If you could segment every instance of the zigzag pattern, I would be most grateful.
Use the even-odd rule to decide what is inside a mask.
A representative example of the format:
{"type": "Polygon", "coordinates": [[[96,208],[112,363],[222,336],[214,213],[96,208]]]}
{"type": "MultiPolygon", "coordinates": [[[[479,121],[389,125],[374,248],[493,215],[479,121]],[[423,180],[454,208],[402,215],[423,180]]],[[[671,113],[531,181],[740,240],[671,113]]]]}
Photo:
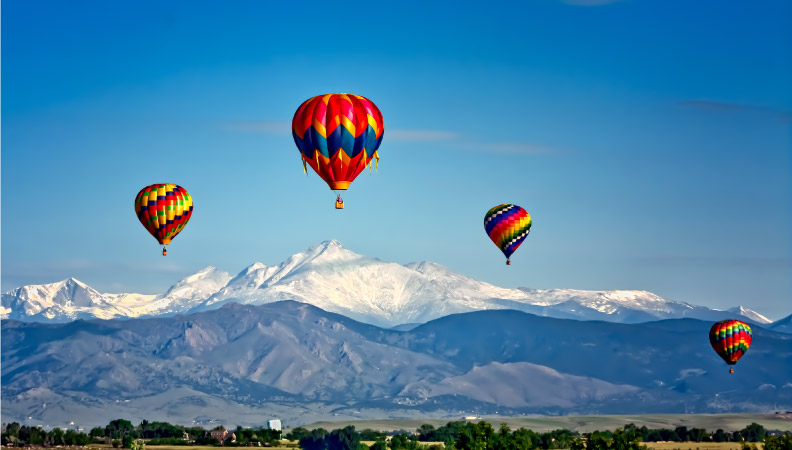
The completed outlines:
{"type": "Polygon", "coordinates": [[[377,151],[384,135],[384,123],[380,112],[374,103],[362,96],[347,94],[329,94],[314,97],[304,102],[295,113],[292,124],[293,138],[300,152],[304,162],[312,167],[316,173],[328,183],[332,189],[345,189],[370,162],[372,158],[380,159],[377,151]]]}
{"type": "Polygon", "coordinates": [[[749,326],[741,321],[733,320],[725,320],[716,323],[712,327],[709,335],[711,344],[714,350],[730,365],[735,364],[749,348],[752,340],[752,332],[749,326]]]}
{"type": "Polygon", "coordinates": [[[162,245],[169,244],[174,237],[179,234],[190,219],[193,209],[193,203],[191,197],[184,188],[174,184],[153,184],[142,189],[137,195],[134,202],[136,214],[143,225],[158,241],[162,245]]]}
{"type": "Polygon", "coordinates": [[[503,204],[492,208],[485,214],[484,223],[485,230],[492,241],[504,254],[508,259],[521,244],[529,234],[532,222],[530,216],[527,211],[517,205],[507,204],[503,204]]]}

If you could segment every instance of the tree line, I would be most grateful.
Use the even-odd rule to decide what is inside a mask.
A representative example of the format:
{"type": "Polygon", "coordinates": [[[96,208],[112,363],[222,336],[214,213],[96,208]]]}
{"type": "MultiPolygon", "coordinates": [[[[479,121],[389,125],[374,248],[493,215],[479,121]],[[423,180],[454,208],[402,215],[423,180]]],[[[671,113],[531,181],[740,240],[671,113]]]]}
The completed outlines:
{"type": "MultiPolygon", "coordinates": [[[[24,446],[28,445],[49,447],[62,445],[82,446],[94,443],[108,443],[114,447],[131,448],[137,440],[145,440],[148,445],[220,445],[221,441],[211,436],[211,431],[200,427],[188,427],[162,422],[150,422],[144,420],[136,426],[126,419],[111,420],[105,427],[95,427],[88,433],[71,429],[64,430],[57,428],[47,431],[41,428],[22,425],[16,422],[3,424],[1,440],[3,445],[24,446]]],[[[281,431],[264,428],[248,428],[238,427],[229,431],[236,435],[236,443],[225,442],[224,445],[244,446],[258,444],[272,446],[277,446],[281,437],[281,431]]],[[[224,429],[221,425],[213,430],[224,429]]]]}
{"type": "MultiPolygon", "coordinates": [[[[741,430],[729,433],[720,429],[712,433],[702,429],[681,426],[674,429],[650,429],[629,424],[614,431],[597,431],[583,433],[562,429],[541,433],[521,428],[513,431],[504,423],[497,430],[485,421],[477,422],[453,421],[437,428],[428,424],[420,426],[414,433],[403,431],[388,434],[384,432],[368,429],[357,431],[351,426],[329,432],[321,428],[310,430],[300,427],[291,430],[285,437],[291,440],[297,440],[302,450],[366,450],[361,441],[375,441],[367,450],[438,450],[439,444],[427,444],[441,442],[446,449],[467,450],[514,450],[525,449],[548,450],[562,449],[579,450],[645,450],[644,442],[658,441],[735,442],[765,442],[765,450],[792,450],[792,438],[788,432],[777,436],[767,433],[763,426],[754,423],[741,430]]],[[[744,450],[755,450],[755,446],[744,445],[744,450]]]]}
{"type": "MultiPolygon", "coordinates": [[[[402,430],[388,433],[369,429],[358,431],[353,425],[331,431],[320,428],[309,430],[300,426],[292,430],[284,438],[298,442],[301,450],[439,450],[443,448],[461,450],[646,450],[643,442],[661,441],[726,442],[743,442],[743,450],[755,450],[756,446],[748,443],[764,443],[764,450],[792,450],[792,435],[788,433],[768,433],[761,425],[753,423],[741,430],[729,432],[719,429],[711,433],[703,429],[680,426],[673,429],[651,429],[630,424],[612,431],[596,431],[583,433],[562,429],[541,433],[523,428],[512,430],[504,423],[497,429],[485,421],[476,422],[452,421],[440,427],[424,424],[412,432],[402,430]],[[361,441],[374,441],[369,447],[361,441]]],[[[57,428],[47,431],[39,427],[29,427],[15,422],[2,426],[2,441],[3,445],[26,446],[87,445],[93,443],[106,443],[114,446],[139,450],[139,440],[143,440],[149,445],[218,445],[243,446],[253,445],[278,446],[281,435],[280,431],[263,428],[237,428],[229,431],[235,434],[236,442],[221,442],[211,436],[211,431],[200,427],[188,427],[162,422],[149,422],[145,420],[136,426],[127,420],[117,418],[104,427],[93,428],[87,433],[70,429],[64,430],[57,428]]]]}

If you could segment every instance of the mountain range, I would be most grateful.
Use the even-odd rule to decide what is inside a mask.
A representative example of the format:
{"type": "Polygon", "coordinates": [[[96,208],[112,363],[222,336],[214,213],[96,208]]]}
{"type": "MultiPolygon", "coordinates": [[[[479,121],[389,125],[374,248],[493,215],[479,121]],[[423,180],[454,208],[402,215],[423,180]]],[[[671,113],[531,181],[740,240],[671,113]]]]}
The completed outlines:
{"type": "Polygon", "coordinates": [[[590,291],[566,289],[503,288],[462,275],[432,262],[420,262],[403,265],[362,256],[346,249],[338,241],[326,241],[294,255],[277,266],[267,266],[259,262],[252,264],[233,277],[213,267],[208,267],[180,281],[161,295],[101,293],[74,278],[51,284],[23,286],[2,295],[1,317],[25,321],[66,322],[78,319],[102,319],[164,316],[212,310],[230,302],[257,305],[286,300],[299,301],[367,323],[387,328],[399,326],[403,329],[451,314],[483,310],[512,309],[547,317],[632,323],[674,318],[694,318],[711,321],[738,318],[760,325],[772,322],[757,312],[740,306],[724,311],[668,300],[649,292],[634,290],[590,291]]]}
{"type": "Polygon", "coordinates": [[[513,310],[489,310],[447,315],[403,332],[360,322],[304,303],[283,301],[257,305],[228,303],[218,309],[183,315],[123,320],[79,320],[66,323],[2,321],[2,420],[63,427],[71,421],[85,428],[107,424],[108,417],[190,424],[260,425],[269,418],[280,417],[287,427],[326,419],[448,417],[478,415],[751,412],[792,408],[792,335],[754,326],[754,343],[732,373],[710,347],[707,336],[711,322],[694,319],[671,319],[635,324],[550,318],[513,310]]]}

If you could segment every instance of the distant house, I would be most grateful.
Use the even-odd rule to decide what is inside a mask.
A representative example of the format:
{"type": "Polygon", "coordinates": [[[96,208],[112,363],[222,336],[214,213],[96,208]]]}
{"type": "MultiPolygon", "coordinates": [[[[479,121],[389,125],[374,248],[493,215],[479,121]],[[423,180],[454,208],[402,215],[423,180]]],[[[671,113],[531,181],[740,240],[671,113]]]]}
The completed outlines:
{"type": "Polygon", "coordinates": [[[282,425],[280,419],[272,419],[267,422],[267,425],[268,429],[273,430],[281,431],[282,429],[282,425]]]}
{"type": "Polygon", "coordinates": [[[235,433],[229,431],[224,429],[219,430],[213,430],[210,432],[210,436],[216,439],[222,443],[229,440],[232,442],[236,442],[236,438],[235,433]]]}

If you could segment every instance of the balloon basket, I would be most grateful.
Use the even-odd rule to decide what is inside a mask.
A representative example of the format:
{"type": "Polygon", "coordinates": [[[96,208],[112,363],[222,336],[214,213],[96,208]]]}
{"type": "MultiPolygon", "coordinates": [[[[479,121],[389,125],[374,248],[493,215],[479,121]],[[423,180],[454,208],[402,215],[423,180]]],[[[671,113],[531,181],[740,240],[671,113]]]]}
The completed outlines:
{"type": "Polygon", "coordinates": [[[734,369],[732,368],[730,368],[730,372],[728,372],[733,374],[734,373],[734,369]]]}
{"type": "Polygon", "coordinates": [[[511,264],[510,260],[507,260],[506,263],[506,265],[511,265],[511,264]]]}
{"type": "Polygon", "coordinates": [[[165,256],[167,255],[167,250],[164,246],[162,250],[162,255],[165,256]]]}
{"type": "Polygon", "coordinates": [[[338,209],[344,209],[344,205],[343,201],[336,201],[335,204],[335,208],[338,209]]]}

